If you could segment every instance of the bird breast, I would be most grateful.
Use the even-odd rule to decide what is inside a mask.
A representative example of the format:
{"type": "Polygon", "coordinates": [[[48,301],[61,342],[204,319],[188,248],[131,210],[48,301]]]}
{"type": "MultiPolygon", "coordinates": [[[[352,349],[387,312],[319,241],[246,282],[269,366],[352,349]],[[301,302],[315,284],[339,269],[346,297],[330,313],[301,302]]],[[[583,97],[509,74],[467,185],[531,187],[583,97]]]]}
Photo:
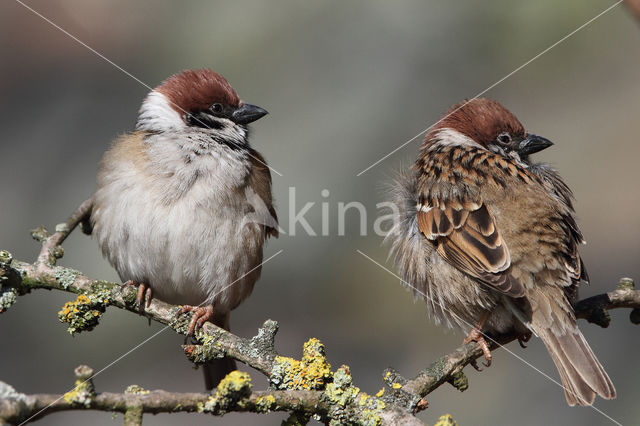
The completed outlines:
{"type": "Polygon", "coordinates": [[[92,216],[95,234],[104,254],[117,270],[122,280],[133,280],[150,284],[156,297],[170,303],[185,304],[216,303],[220,309],[231,310],[250,293],[259,272],[242,277],[261,261],[264,236],[261,227],[243,220],[252,210],[244,193],[249,167],[243,152],[219,145],[209,146],[194,138],[180,138],[165,135],[145,137],[139,134],[122,137],[105,156],[98,177],[95,208],[92,216]]]}

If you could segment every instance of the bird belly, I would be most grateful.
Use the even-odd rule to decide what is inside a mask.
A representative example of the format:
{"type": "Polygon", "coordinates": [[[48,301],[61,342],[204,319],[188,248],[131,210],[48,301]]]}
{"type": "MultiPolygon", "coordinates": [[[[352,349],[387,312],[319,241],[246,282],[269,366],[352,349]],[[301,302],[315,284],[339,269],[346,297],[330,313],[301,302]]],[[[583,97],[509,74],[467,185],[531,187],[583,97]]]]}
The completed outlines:
{"type": "Polygon", "coordinates": [[[233,309],[249,295],[260,274],[259,264],[262,260],[263,231],[258,225],[244,222],[247,209],[244,203],[219,202],[231,199],[227,194],[212,193],[211,186],[201,183],[194,186],[189,192],[175,202],[168,204],[158,194],[157,189],[142,185],[131,185],[125,188],[101,188],[96,195],[98,208],[95,214],[94,231],[105,255],[118,272],[123,281],[132,280],[149,284],[155,297],[168,303],[197,305],[212,304],[221,311],[225,312],[233,309]]]}

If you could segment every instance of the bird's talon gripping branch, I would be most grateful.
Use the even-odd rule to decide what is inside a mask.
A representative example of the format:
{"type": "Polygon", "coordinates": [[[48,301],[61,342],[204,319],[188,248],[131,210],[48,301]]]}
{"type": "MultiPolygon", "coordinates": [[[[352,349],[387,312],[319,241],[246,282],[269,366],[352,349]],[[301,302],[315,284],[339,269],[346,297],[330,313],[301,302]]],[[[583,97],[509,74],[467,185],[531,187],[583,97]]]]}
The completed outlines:
{"type": "Polygon", "coordinates": [[[531,339],[532,333],[530,332],[528,333],[523,334],[519,336],[518,335],[517,341],[518,339],[519,345],[523,348],[527,348],[527,346],[525,343],[529,341],[531,339]]]}
{"type": "MultiPolygon", "coordinates": [[[[488,345],[481,331],[489,315],[489,311],[485,311],[476,325],[469,333],[463,341],[463,345],[469,343],[473,341],[479,345],[483,352],[486,363],[482,363],[487,367],[491,366],[492,360],[492,355],[488,345]]],[[[481,371],[476,362],[470,363],[477,371],[481,371]]]]}
{"type": "Polygon", "coordinates": [[[201,328],[205,323],[213,317],[214,310],[213,305],[203,306],[205,307],[198,306],[184,305],[179,309],[178,315],[185,314],[183,313],[193,312],[193,314],[188,328],[187,337],[192,336],[196,330],[201,328]]]}
{"type": "Polygon", "coordinates": [[[136,300],[140,313],[143,313],[145,309],[150,306],[153,295],[152,288],[148,284],[142,283],[137,283],[132,280],[128,280],[122,285],[127,286],[137,286],[137,295],[136,300]]]}
{"type": "MultiPolygon", "coordinates": [[[[479,328],[474,328],[464,340],[463,343],[466,344],[475,341],[479,345],[483,352],[486,362],[482,363],[487,367],[491,366],[492,360],[492,355],[488,345],[481,332],[479,328]]],[[[476,364],[474,367],[476,370],[480,371],[476,364]]]]}

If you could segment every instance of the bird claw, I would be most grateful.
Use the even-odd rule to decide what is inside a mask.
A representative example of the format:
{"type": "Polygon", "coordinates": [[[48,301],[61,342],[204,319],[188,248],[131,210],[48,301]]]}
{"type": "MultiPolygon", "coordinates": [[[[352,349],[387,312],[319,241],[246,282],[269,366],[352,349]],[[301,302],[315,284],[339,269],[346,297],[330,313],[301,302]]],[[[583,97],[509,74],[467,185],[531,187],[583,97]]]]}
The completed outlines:
{"type": "Polygon", "coordinates": [[[414,410],[414,414],[425,410],[428,409],[429,405],[429,404],[426,398],[422,397],[418,402],[414,410]]]}
{"type": "Polygon", "coordinates": [[[127,286],[137,286],[137,295],[136,300],[138,307],[140,313],[143,313],[145,309],[149,307],[151,303],[153,295],[152,288],[148,284],[144,283],[138,283],[132,280],[128,280],[122,285],[127,286]]]}
{"type": "MultiPolygon", "coordinates": [[[[492,355],[488,345],[484,338],[482,333],[478,327],[474,327],[468,335],[463,341],[464,345],[473,341],[479,345],[483,352],[486,362],[482,363],[486,367],[490,367],[492,362],[492,355]]],[[[475,360],[470,364],[478,371],[482,371],[475,360]]]]}
{"type": "Polygon", "coordinates": [[[178,315],[185,314],[183,313],[194,312],[193,313],[188,329],[186,337],[187,338],[193,335],[196,330],[201,328],[204,324],[207,321],[213,317],[214,311],[213,305],[209,305],[204,307],[199,306],[183,305],[178,312],[178,315]]]}
{"type": "Polygon", "coordinates": [[[531,339],[532,333],[530,332],[528,333],[523,334],[519,336],[518,335],[517,341],[518,339],[519,345],[523,348],[527,348],[527,345],[524,344],[529,341],[531,339]]]}
{"type": "Polygon", "coordinates": [[[479,367],[476,360],[475,359],[471,361],[470,364],[475,370],[479,372],[483,371],[483,369],[479,367]]]}

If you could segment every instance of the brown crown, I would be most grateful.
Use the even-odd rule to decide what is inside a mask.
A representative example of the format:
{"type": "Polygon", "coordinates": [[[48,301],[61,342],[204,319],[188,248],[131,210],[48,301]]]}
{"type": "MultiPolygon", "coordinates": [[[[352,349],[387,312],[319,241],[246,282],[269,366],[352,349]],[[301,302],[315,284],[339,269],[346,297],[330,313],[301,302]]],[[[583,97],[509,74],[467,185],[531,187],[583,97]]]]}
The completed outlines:
{"type": "Polygon", "coordinates": [[[481,145],[485,145],[495,140],[498,135],[504,132],[508,132],[512,135],[525,136],[525,130],[519,120],[509,111],[496,101],[484,98],[479,98],[469,101],[464,101],[453,106],[449,110],[439,122],[433,127],[430,130],[425,137],[425,143],[429,142],[436,134],[440,130],[447,128],[453,129],[469,137],[481,145]]]}
{"type": "Polygon", "coordinates": [[[188,112],[195,112],[205,110],[215,103],[220,103],[224,105],[239,106],[241,101],[237,94],[224,77],[210,69],[201,69],[197,70],[187,70],[170,77],[159,86],[155,90],[165,95],[171,103],[172,108],[181,114],[188,112]]]}

